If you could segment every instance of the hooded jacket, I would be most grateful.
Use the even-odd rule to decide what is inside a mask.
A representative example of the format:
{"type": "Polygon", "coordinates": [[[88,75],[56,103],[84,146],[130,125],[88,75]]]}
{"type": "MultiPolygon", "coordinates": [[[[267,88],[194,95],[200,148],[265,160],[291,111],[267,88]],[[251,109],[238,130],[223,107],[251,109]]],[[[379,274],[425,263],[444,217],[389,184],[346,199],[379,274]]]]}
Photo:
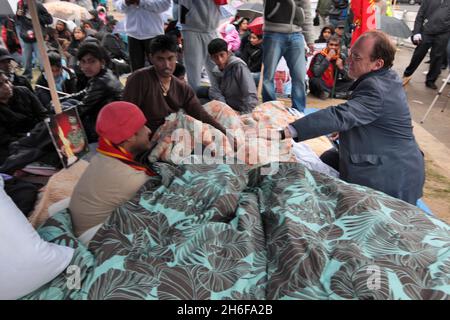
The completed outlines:
{"type": "Polygon", "coordinates": [[[229,58],[228,63],[223,71],[220,71],[217,65],[213,70],[213,75],[215,78],[217,85],[212,85],[209,92],[210,99],[220,101],[226,103],[235,110],[242,113],[250,113],[258,103],[256,86],[253,78],[245,62],[239,58],[232,55],[229,58]]]}
{"type": "Polygon", "coordinates": [[[219,6],[215,4],[214,0],[174,0],[174,3],[178,3],[180,6],[180,13],[179,22],[181,23],[183,31],[191,31],[205,33],[211,32],[215,32],[221,19],[221,15],[220,11],[219,6]]]}
{"type": "Polygon", "coordinates": [[[311,8],[310,0],[286,0],[282,1],[270,0],[266,0],[264,6],[264,19],[265,23],[264,28],[264,32],[291,33],[302,32],[307,43],[313,43],[312,27],[311,8]]]}
{"type": "Polygon", "coordinates": [[[450,0],[426,0],[428,1],[423,1],[419,9],[415,22],[413,31],[413,35],[421,33],[425,34],[434,35],[439,34],[446,33],[450,32],[450,0]]]}

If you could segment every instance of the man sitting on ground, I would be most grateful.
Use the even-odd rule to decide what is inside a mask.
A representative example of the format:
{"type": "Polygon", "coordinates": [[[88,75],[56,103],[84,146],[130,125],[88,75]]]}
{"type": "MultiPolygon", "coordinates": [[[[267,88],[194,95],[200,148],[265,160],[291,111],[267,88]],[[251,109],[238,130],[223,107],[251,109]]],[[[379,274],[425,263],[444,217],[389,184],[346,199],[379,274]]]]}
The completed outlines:
{"type": "Polygon", "coordinates": [[[135,160],[137,156],[150,149],[150,137],[151,131],[144,125],[147,121],[141,110],[135,105],[127,102],[117,101],[109,104],[102,108],[97,119],[96,128],[99,138],[98,154],[93,157],[88,167],[76,185],[69,206],[74,226],[75,235],[78,237],[91,228],[100,226],[116,208],[132,198],[145,182],[152,176],[156,174],[135,160]]]}
{"type": "Polygon", "coordinates": [[[17,87],[13,86],[8,77],[3,71],[0,71],[0,166],[9,155],[8,147],[10,143],[16,141],[25,136],[40,122],[47,116],[47,112],[33,93],[25,87],[17,87]]]}
{"type": "Polygon", "coordinates": [[[153,66],[140,69],[134,72],[128,77],[124,93],[124,100],[134,103],[142,110],[147,119],[147,126],[154,132],[164,123],[167,116],[182,109],[189,115],[198,120],[211,125],[226,134],[225,128],[213,119],[206,111],[200,103],[193,90],[184,82],[173,76],[174,71],[176,67],[178,46],[174,39],[165,35],[161,35],[154,38],[150,46],[150,53],[149,58],[153,66]]]}
{"type": "Polygon", "coordinates": [[[336,35],[332,35],[327,42],[327,47],[313,57],[309,69],[307,73],[309,78],[309,86],[311,94],[324,100],[330,97],[334,86],[334,97],[339,98],[347,98],[347,92],[353,82],[347,77],[347,69],[345,63],[345,58],[339,51],[340,41],[336,35]]]}
{"type": "MultiPolygon", "coordinates": [[[[51,67],[54,78],[57,91],[69,94],[76,93],[76,77],[74,72],[68,68],[62,65],[62,58],[60,54],[55,52],[49,52],[48,57],[51,67]]],[[[42,86],[36,88],[36,95],[44,107],[50,107],[51,96],[47,79],[44,71],[37,80],[36,85],[42,86]]]]}
{"type": "Polygon", "coordinates": [[[212,41],[208,46],[208,51],[216,66],[213,70],[213,75],[215,78],[209,91],[209,99],[216,100],[226,103],[235,110],[241,113],[248,113],[252,112],[253,108],[258,104],[257,91],[253,77],[246,63],[241,59],[236,57],[228,50],[228,46],[225,40],[217,38],[212,41]]]}

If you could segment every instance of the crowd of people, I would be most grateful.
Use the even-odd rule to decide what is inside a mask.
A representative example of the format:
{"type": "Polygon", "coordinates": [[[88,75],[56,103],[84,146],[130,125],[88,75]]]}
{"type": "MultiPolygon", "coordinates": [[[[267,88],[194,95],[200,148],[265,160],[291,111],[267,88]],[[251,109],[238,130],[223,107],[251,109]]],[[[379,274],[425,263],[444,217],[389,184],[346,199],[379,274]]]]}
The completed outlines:
{"type": "MultiPolygon", "coordinates": [[[[101,223],[113,209],[131,197],[152,172],[136,162],[139,154],[149,150],[149,139],[171,113],[183,110],[189,115],[226,133],[226,129],[204,110],[202,102],[213,100],[222,101],[241,114],[250,113],[259,103],[257,87],[261,86],[263,102],[277,100],[274,79],[280,59],[284,56],[292,81],[291,106],[301,112],[305,109],[307,91],[322,99],[337,97],[348,101],[304,117],[280,132],[280,139],[293,138],[299,141],[322,135],[339,133],[339,150],[325,155],[322,159],[340,172],[340,177],[346,181],[371,187],[414,204],[422,195],[424,176],[423,157],[413,135],[408,103],[399,77],[392,71],[395,49],[387,35],[378,31],[369,31],[353,40],[347,0],[319,1],[317,12],[323,27],[317,40],[312,37],[313,18],[309,0],[300,0],[292,2],[265,1],[263,24],[255,24],[253,19],[237,16],[222,25],[220,6],[215,0],[113,0],[114,8],[124,13],[124,34],[114,30],[117,23],[105,3],[96,2],[90,18],[77,25],[51,16],[42,4],[37,4],[41,24],[45,32],[45,43],[54,79],[64,110],[76,106],[89,143],[98,143],[100,154],[95,158],[75,189],[71,204],[77,236],[101,223]],[[178,11],[178,21],[164,21],[163,14],[173,5],[178,11]],[[124,87],[118,77],[131,72],[124,87]],[[208,75],[209,85],[202,81],[203,67],[208,75]]],[[[46,127],[41,125],[44,118],[54,113],[46,73],[40,75],[33,87],[31,83],[33,63],[40,61],[39,53],[26,2],[20,1],[16,16],[3,19],[2,35],[6,48],[0,48],[0,172],[10,174],[24,165],[47,156],[51,143],[46,127]],[[23,75],[16,74],[14,60],[23,67],[23,75]]],[[[416,34],[423,34],[422,40],[404,76],[412,74],[433,41],[443,43],[450,37],[448,30],[436,36],[428,36],[428,29],[438,32],[428,24],[417,25],[416,34]]],[[[436,61],[432,61],[428,83],[436,81],[436,61]]],[[[421,17],[427,20],[428,8],[421,17]]]]}

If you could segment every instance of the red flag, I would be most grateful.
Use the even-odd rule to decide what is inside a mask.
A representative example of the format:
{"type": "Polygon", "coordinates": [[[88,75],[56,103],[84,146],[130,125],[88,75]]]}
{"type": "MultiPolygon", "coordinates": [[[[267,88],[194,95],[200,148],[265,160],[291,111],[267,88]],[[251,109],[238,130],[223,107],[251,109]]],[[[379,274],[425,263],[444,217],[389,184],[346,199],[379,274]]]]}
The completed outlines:
{"type": "Polygon", "coordinates": [[[352,35],[351,46],[358,39],[360,35],[369,30],[376,29],[375,0],[351,0],[351,8],[353,12],[354,16],[354,20],[353,21],[356,27],[352,35]]]}

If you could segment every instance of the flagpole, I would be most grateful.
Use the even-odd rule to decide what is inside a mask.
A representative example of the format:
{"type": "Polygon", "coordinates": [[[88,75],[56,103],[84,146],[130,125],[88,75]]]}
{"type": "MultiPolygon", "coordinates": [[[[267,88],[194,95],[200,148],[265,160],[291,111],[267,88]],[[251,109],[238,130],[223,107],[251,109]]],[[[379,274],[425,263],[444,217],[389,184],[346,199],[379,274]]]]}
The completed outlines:
{"type": "Polygon", "coordinates": [[[27,0],[30,13],[32,20],[33,28],[35,33],[41,59],[40,63],[43,64],[50,93],[55,112],[57,114],[61,113],[62,109],[57,92],[55,82],[46,50],[45,48],[43,35],[37,12],[37,8],[36,4],[34,0],[27,0]]]}

